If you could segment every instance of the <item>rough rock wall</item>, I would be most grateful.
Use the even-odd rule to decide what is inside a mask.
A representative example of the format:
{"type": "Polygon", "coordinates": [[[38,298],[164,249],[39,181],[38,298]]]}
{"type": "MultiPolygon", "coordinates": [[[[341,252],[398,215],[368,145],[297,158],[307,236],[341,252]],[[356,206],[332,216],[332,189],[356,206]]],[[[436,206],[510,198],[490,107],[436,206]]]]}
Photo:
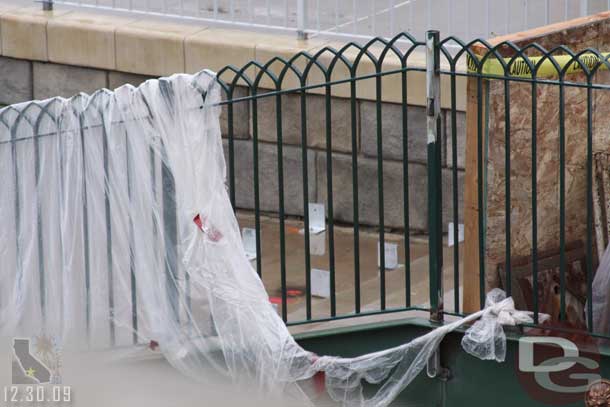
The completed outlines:
{"type": "MultiPolygon", "coordinates": [[[[485,251],[485,283],[487,289],[500,285],[498,265],[505,261],[506,247],[505,222],[505,95],[503,81],[484,81],[483,95],[486,142],[485,183],[485,208],[478,208],[477,188],[477,78],[468,78],[465,199],[464,311],[471,312],[479,309],[479,278],[480,274],[478,244],[479,240],[478,214],[480,209],[484,211],[486,240],[485,251]]],[[[510,85],[511,196],[510,209],[512,259],[531,255],[532,245],[532,143],[532,84],[512,81],[510,85]]],[[[536,156],[538,209],[538,252],[559,250],[559,86],[537,84],[537,118],[536,135],[538,152],[536,156]]],[[[565,86],[566,187],[566,242],[586,241],[586,158],[587,136],[587,89],[565,86]]],[[[489,42],[493,45],[508,41],[522,48],[536,42],[549,51],[563,44],[576,52],[590,47],[605,52],[610,52],[610,11],[591,16],[496,38],[489,42]]],[[[610,151],[610,90],[592,90],[593,152],[610,151]]],[[[594,83],[610,84],[610,74],[604,70],[594,77],[594,83]]],[[[581,73],[566,77],[567,81],[585,81],[585,76],[581,73]]],[[[505,47],[499,50],[504,57],[515,55],[512,49],[505,47]]],[[[475,46],[475,52],[482,55],[485,51],[475,46]]],[[[530,48],[528,55],[541,54],[530,48]]]]}
{"type": "MultiPolygon", "coordinates": [[[[535,163],[537,172],[538,249],[542,251],[559,249],[559,219],[560,211],[559,188],[560,171],[559,152],[559,87],[551,85],[537,85],[536,132],[537,151],[535,163]]],[[[532,86],[528,84],[512,84],[510,90],[511,106],[510,159],[512,255],[517,257],[528,255],[532,248],[532,86]]],[[[565,181],[566,189],[566,241],[586,240],[586,163],[587,141],[587,90],[581,88],[565,87],[565,141],[566,163],[565,181]]],[[[487,256],[488,270],[495,269],[497,264],[503,262],[505,257],[505,185],[506,181],[505,162],[505,126],[504,85],[498,82],[490,84],[489,101],[487,182],[487,256]]],[[[607,151],[610,147],[610,91],[594,90],[593,95],[593,151],[607,151]]],[[[489,284],[494,286],[498,276],[489,272],[488,277],[489,284]]],[[[607,73],[604,79],[609,83],[607,73]]]]}

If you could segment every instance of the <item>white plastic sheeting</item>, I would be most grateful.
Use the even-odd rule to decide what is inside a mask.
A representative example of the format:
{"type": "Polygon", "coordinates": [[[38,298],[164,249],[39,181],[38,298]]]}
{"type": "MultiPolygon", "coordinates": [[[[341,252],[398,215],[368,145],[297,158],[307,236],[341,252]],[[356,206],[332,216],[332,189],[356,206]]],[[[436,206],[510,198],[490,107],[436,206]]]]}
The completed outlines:
{"type": "Polygon", "coordinates": [[[499,290],[491,291],[486,310],[444,326],[399,347],[350,359],[315,355],[302,349],[294,340],[269,301],[263,285],[247,259],[225,186],[225,166],[219,123],[220,90],[211,72],[194,75],[175,75],[170,78],[147,81],[139,87],[124,86],[114,91],[102,90],[90,96],[82,94],[69,99],[58,98],[15,105],[0,110],[0,256],[0,325],[2,335],[33,335],[43,331],[55,335],[65,347],[97,348],[158,341],[167,360],[194,380],[202,377],[202,371],[213,367],[235,379],[254,382],[263,394],[286,391],[304,402],[311,402],[298,383],[324,370],[327,389],[332,398],[349,406],[387,406],[421,371],[445,335],[460,326],[484,316],[463,339],[466,351],[484,359],[504,360],[506,338],[501,325],[531,321],[528,313],[515,311],[512,301],[499,290]],[[363,393],[362,382],[381,383],[379,391],[368,399],[363,393]]]}
{"type": "Polygon", "coordinates": [[[610,249],[610,245],[608,245],[601,259],[592,285],[593,289],[592,305],[593,311],[593,328],[595,332],[605,335],[610,335],[610,249]]]}

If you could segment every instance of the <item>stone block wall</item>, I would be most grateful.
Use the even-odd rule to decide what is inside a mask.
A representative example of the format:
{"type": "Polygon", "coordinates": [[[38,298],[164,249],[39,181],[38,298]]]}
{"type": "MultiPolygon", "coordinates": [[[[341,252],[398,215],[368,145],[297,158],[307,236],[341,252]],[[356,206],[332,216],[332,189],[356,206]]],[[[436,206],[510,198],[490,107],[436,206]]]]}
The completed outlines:
{"type": "MultiPolygon", "coordinates": [[[[403,189],[405,184],[402,138],[402,105],[383,102],[381,115],[383,148],[384,218],[386,228],[404,229],[403,189]]],[[[374,102],[358,99],[356,120],[359,203],[359,220],[361,224],[375,226],[379,224],[377,132],[377,116],[374,102]]],[[[352,122],[349,99],[334,97],[331,102],[333,201],[335,222],[353,224],[352,137],[352,122]]],[[[408,105],[408,155],[406,162],[408,176],[410,229],[415,232],[427,232],[428,205],[427,200],[427,170],[426,117],[424,107],[408,105]]],[[[303,214],[303,196],[301,132],[301,96],[289,94],[282,96],[282,126],[285,214],[298,216],[303,214]]],[[[276,98],[258,98],[257,106],[258,124],[260,207],[263,211],[278,212],[278,162],[276,98]]],[[[307,95],[307,162],[309,202],[327,203],[327,167],[325,101],[323,96],[307,95]]],[[[249,102],[234,103],[234,156],[236,184],[236,206],[245,209],[254,209],[253,169],[252,109],[249,102]]],[[[447,155],[451,142],[450,111],[443,111],[443,194],[443,221],[445,225],[453,219],[452,194],[453,190],[451,154],[447,155]]],[[[463,220],[463,199],[465,127],[465,114],[457,111],[458,177],[459,221],[463,220]]],[[[222,128],[228,165],[226,109],[224,106],[222,128]]],[[[247,94],[246,88],[237,88],[236,94],[242,97],[247,94]]]]}

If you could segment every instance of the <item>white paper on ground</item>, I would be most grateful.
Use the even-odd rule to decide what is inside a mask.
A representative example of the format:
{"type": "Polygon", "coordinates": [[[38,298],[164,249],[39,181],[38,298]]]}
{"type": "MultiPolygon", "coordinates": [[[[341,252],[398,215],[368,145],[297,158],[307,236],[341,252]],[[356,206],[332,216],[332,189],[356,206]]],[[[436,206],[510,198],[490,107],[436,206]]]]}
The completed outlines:
{"type": "MultiPolygon", "coordinates": [[[[395,243],[391,243],[385,242],[385,269],[392,270],[398,268],[398,245],[395,243]]],[[[380,254],[380,246],[378,242],[378,260],[377,264],[379,269],[381,267],[380,254]]]]}
{"type": "Polygon", "coordinates": [[[257,255],[256,246],[256,233],[255,229],[249,228],[242,228],[242,239],[247,258],[250,260],[256,259],[257,255]]]}
{"type": "MultiPolygon", "coordinates": [[[[454,224],[455,223],[451,222],[448,225],[448,247],[452,247],[454,244],[454,224]]],[[[464,239],[464,224],[458,224],[458,241],[463,243],[464,239]]]]}
{"type": "Polygon", "coordinates": [[[325,255],[326,251],[326,232],[315,234],[310,234],[310,254],[317,256],[321,256],[325,255]]]}
{"type": "Polygon", "coordinates": [[[326,229],[325,208],[324,204],[314,203],[309,203],[308,207],[309,219],[309,224],[310,232],[316,234],[320,233],[326,229]]]}
{"type": "Polygon", "coordinates": [[[330,272],[325,270],[317,269],[311,269],[311,291],[313,296],[321,297],[326,298],[330,297],[330,272]]]}

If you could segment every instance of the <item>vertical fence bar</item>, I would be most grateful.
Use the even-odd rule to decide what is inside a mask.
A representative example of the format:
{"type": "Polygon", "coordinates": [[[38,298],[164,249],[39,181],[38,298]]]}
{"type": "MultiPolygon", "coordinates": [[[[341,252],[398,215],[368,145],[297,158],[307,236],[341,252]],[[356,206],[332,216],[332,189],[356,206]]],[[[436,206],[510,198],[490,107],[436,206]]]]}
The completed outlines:
{"type": "Polygon", "coordinates": [[[307,0],[297,0],[297,35],[298,39],[302,39],[303,40],[307,39],[308,14],[307,0]]]}
{"type": "Polygon", "coordinates": [[[232,85],[227,93],[227,98],[229,102],[227,106],[227,119],[228,141],[229,186],[230,201],[234,211],[236,207],[235,194],[235,171],[234,148],[235,141],[234,138],[234,109],[233,94],[234,88],[232,85]]]}
{"type": "MultiPolygon", "coordinates": [[[[413,33],[414,33],[414,11],[413,13],[414,2],[410,0],[409,5],[408,24],[409,24],[408,31],[408,32],[413,33]]],[[[415,33],[418,35],[419,35],[419,33],[415,33]]]]}
{"type": "Polygon", "coordinates": [[[511,136],[510,99],[510,81],[505,77],[504,83],[505,135],[505,238],[506,242],[505,251],[505,272],[506,290],[507,296],[510,296],[512,291],[511,258],[511,199],[511,136]]]}
{"type": "Polygon", "coordinates": [[[426,1],[426,26],[425,30],[431,30],[432,28],[432,23],[431,19],[432,15],[432,1],[428,1],[430,0],[426,1]]]}
{"type": "Polygon", "coordinates": [[[114,268],[112,244],[112,227],[110,207],[110,193],[108,181],[110,176],[108,145],[108,136],[104,119],[103,114],[100,114],[102,121],[102,134],[103,156],[104,184],[104,197],[106,244],[106,255],[108,270],[107,274],[108,292],[109,323],[110,333],[110,338],[111,346],[114,346],[116,342],[114,314],[114,268]]]}
{"type": "MultiPolygon", "coordinates": [[[[308,172],[308,152],[307,129],[307,104],[306,91],[302,89],[300,93],[301,109],[301,141],[302,163],[303,198],[304,230],[305,267],[306,287],[306,310],[307,320],[311,319],[311,263],[310,242],[309,205],[308,172]]],[[[307,86],[303,78],[301,87],[307,86]]]]}
{"type": "Polygon", "coordinates": [[[279,216],[280,250],[280,266],[282,317],[285,322],[287,321],[287,301],[286,262],[285,226],[284,180],[283,157],[282,108],[282,96],[279,92],[275,97],[276,101],[276,121],[277,143],[277,152],[278,156],[277,160],[278,174],[278,194],[279,216]]]}
{"type": "Polygon", "coordinates": [[[166,257],[165,266],[166,288],[171,310],[176,321],[179,321],[179,312],[178,269],[178,253],[177,249],[178,239],[176,197],[175,180],[172,171],[167,165],[166,152],[163,152],[161,167],[162,200],[163,206],[162,212],[163,216],[163,235],[165,247],[165,255],[166,257]]]}
{"type": "MultiPolygon", "coordinates": [[[[40,190],[41,182],[41,169],[40,164],[41,160],[40,151],[40,140],[37,136],[34,140],[34,163],[36,199],[36,227],[37,243],[38,261],[39,281],[40,303],[41,314],[43,322],[43,333],[45,329],[47,320],[46,297],[47,292],[46,287],[45,262],[44,258],[45,256],[43,240],[43,227],[40,190]]],[[[46,112],[47,105],[39,114],[34,130],[34,134],[39,134],[39,124],[46,112]]]]}
{"type": "Polygon", "coordinates": [[[159,212],[157,180],[156,159],[157,157],[156,152],[152,145],[149,148],[150,181],[151,193],[152,198],[151,207],[151,220],[153,240],[154,244],[153,251],[155,253],[153,257],[153,266],[158,268],[159,262],[159,258],[156,253],[159,251],[159,223],[157,215],[159,212]]]}
{"type": "Polygon", "coordinates": [[[581,4],[580,12],[580,16],[583,17],[589,14],[589,1],[587,0],[581,0],[580,6],[581,4]]]}
{"type": "Polygon", "coordinates": [[[261,241],[260,208],[259,174],[258,149],[259,144],[258,141],[258,106],[256,97],[257,93],[257,88],[253,88],[252,110],[253,154],[253,174],[255,225],[256,247],[256,253],[257,255],[256,260],[257,272],[259,276],[262,276],[262,258],[261,241]]]}
{"type": "Polygon", "coordinates": [[[358,169],[358,134],[356,90],[356,79],[355,79],[357,67],[354,67],[350,73],[350,101],[351,123],[352,170],[353,210],[353,230],[354,236],[353,240],[354,248],[354,276],[355,298],[355,313],[360,313],[361,306],[360,279],[360,258],[359,235],[359,202],[358,169]]]}
{"type": "Polygon", "coordinates": [[[376,19],[377,15],[376,10],[376,1],[372,1],[370,2],[371,6],[371,16],[370,20],[371,28],[371,36],[375,35],[376,31],[376,19]]]}
{"type": "Polygon", "coordinates": [[[408,124],[408,84],[407,82],[408,78],[406,66],[404,62],[401,81],[402,91],[402,127],[403,137],[402,141],[403,155],[403,209],[404,231],[404,247],[405,269],[405,307],[411,307],[411,267],[410,244],[410,227],[409,206],[410,202],[409,189],[409,173],[408,160],[409,156],[408,141],[409,137],[408,124]]]}
{"type": "MultiPolygon", "coordinates": [[[[480,307],[482,309],[485,303],[485,286],[486,282],[485,271],[485,234],[483,198],[483,179],[484,175],[483,156],[483,81],[481,76],[477,76],[477,194],[478,220],[478,252],[479,260],[478,264],[479,268],[479,285],[480,307]]],[[[479,67],[479,73],[481,73],[481,67],[479,67]]]]}
{"type": "MultiPolygon", "coordinates": [[[[137,339],[138,332],[137,303],[136,293],[137,291],[136,283],[134,251],[135,242],[133,218],[129,215],[129,235],[128,239],[129,245],[129,260],[131,292],[132,330],[133,328],[132,337],[132,342],[136,345],[138,338],[137,339]]],[[[132,212],[132,194],[131,185],[132,181],[131,176],[131,163],[129,141],[127,131],[125,137],[126,165],[126,177],[128,198],[129,202],[128,213],[132,212]]]]}
{"type": "Polygon", "coordinates": [[[335,30],[338,30],[339,24],[339,0],[335,0],[334,15],[334,24],[335,30]]]}
{"type": "Polygon", "coordinates": [[[486,0],[488,1],[485,1],[485,32],[483,38],[487,38],[491,36],[490,31],[490,22],[491,18],[490,13],[490,3],[489,5],[490,0],[486,0]]]}
{"type": "Polygon", "coordinates": [[[592,75],[589,74],[587,80],[587,183],[587,233],[586,244],[587,248],[586,252],[587,296],[587,325],[589,332],[594,332],[593,319],[593,294],[592,290],[593,278],[593,190],[593,102],[592,75]]]}
{"type": "Polygon", "coordinates": [[[352,0],[352,24],[353,30],[352,28],[352,33],[355,34],[357,33],[357,13],[356,0],[352,0]]]}
{"type": "Polygon", "coordinates": [[[82,204],[83,226],[83,239],[84,261],[85,283],[85,299],[86,325],[88,340],[90,339],[91,327],[91,314],[90,281],[90,252],[88,210],[87,175],[87,166],[84,127],[83,113],[79,113],[79,119],[82,168],[82,204]]]}
{"type": "Polygon", "coordinates": [[[378,208],[379,230],[379,265],[380,287],[380,306],[381,310],[385,310],[386,306],[386,297],[385,274],[386,270],[385,251],[385,230],[384,207],[383,157],[382,99],[382,90],[381,63],[377,63],[376,72],[376,123],[377,155],[378,196],[378,208]]]}
{"type": "MultiPolygon", "coordinates": [[[[336,316],[336,291],[335,260],[334,225],[333,185],[332,157],[332,113],[331,84],[325,85],[325,102],[326,122],[325,120],[326,142],[327,198],[328,228],[329,262],[330,280],[330,313],[331,317],[336,316]]],[[[330,75],[327,75],[326,79],[327,83],[331,81],[330,75]]]]}
{"type": "MultiPolygon", "coordinates": [[[[63,202],[65,198],[65,176],[66,172],[65,168],[64,149],[64,142],[60,132],[60,135],[57,139],[57,150],[59,158],[59,175],[60,181],[59,186],[59,190],[57,194],[58,211],[57,215],[58,223],[58,230],[59,250],[60,270],[65,270],[64,232],[64,225],[65,213],[63,210],[63,202]]],[[[65,319],[66,297],[64,294],[65,290],[62,280],[61,295],[62,297],[61,302],[60,318],[65,319]]],[[[61,119],[56,121],[57,128],[60,128],[61,119]]]]}
{"type": "Polygon", "coordinates": [[[453,16],[454,12],[453,8],[454,2],[450,0],[449,1],[449,7],[447,7],[447,34],[449,35],[453,35],[453,16]]]}
{"type": "Polygon", "coordinates": [[[288,0],[284,0],[284,27],[287,28],[288,28],[288,21],[289,11],[288,0]]]}
{"type": "Polygon", "coordinates": [[[510,33],[511,17],[511,10],[510,3],[509,1],[505,1],[506,8],[505,10],[506,14],[505,19],[505,31],[504,33],[505,35],[510,33]]]}
{"type": "Polygon", "coordinates": [[[560,76],[559,95],[559,172],[559,193],[560,215],[559,237],[560,239],[560,320],[564,321],[566,317],[566,259],[565,252],[566,248],[565,233],[565,213],[566,209],[565,202],[565,117],[565,87],[563,81],[564,77],[562,73],[560,76]]]}
{"type": "Polygon", "coordinates": [[[320,0],[316,0],[316,31],[319,32],[321,31],[321,27],[320,8],[320,0]]]}
{"type": "Polygon", "coordinates": [[[21,243],[21,211],[20,188],[21,184],[19,174],[19,169],[17,151],[17,125],[13,125],[11,129],[11,158],[13,170],[14,192],[15,230],[16,259],[17,277],[17,288],[20,292],[23,284],[24,272],[23,257],[21,243]]]}
{"type": "Polygon", "coordinates": [[[450,88],[451,94],[451,125],[452,161],[453,165],[452,172],[452,183],[453,187],[452,192],[453,220],[453,240],[454,244],[453,257],[454,279],[454,312],[459,312],[460,306],[460,281],[459,258],[459,220],[458,181],[458,160],[457,127],[457,106],[456,73],[454,62],[451,66],[450,88]]]}
{"type": "Polygon", "coordinates": [[[389,9],[388,14],[389,12],[390,20],[390,35],[392,35],[396,32],[395,29],[395,9],[396,5],[395,4],[395,0],[390,0],[389,9]]]}
{"type": "Polygon", "coordinates": [[[532,195],[531,199],[532,209],[532,260],[533,296],[534,323],[537,324],[539,320],[538,275],[538,229],[537,224],[538,220],[537,205],[537,85],[535,71],[532,75],[533,83],[532,81],[531,97],[532,101],[531,108],[531,164],[532,168],[531,183],[531,187],[532,195]]]}
{"type": "Polygon", "coordinates": [[[426,36],[426,83],[427,105],[427,160],[428,182],[428,204],[429,216],[428,220],[429,236],[429,267],[430,289],[430,319],[434,321],[443,321],[442,260],[442,198],[440,141],[441,129],[440,104],[440,56],[439,31],[427,31],[426,36]]]}

